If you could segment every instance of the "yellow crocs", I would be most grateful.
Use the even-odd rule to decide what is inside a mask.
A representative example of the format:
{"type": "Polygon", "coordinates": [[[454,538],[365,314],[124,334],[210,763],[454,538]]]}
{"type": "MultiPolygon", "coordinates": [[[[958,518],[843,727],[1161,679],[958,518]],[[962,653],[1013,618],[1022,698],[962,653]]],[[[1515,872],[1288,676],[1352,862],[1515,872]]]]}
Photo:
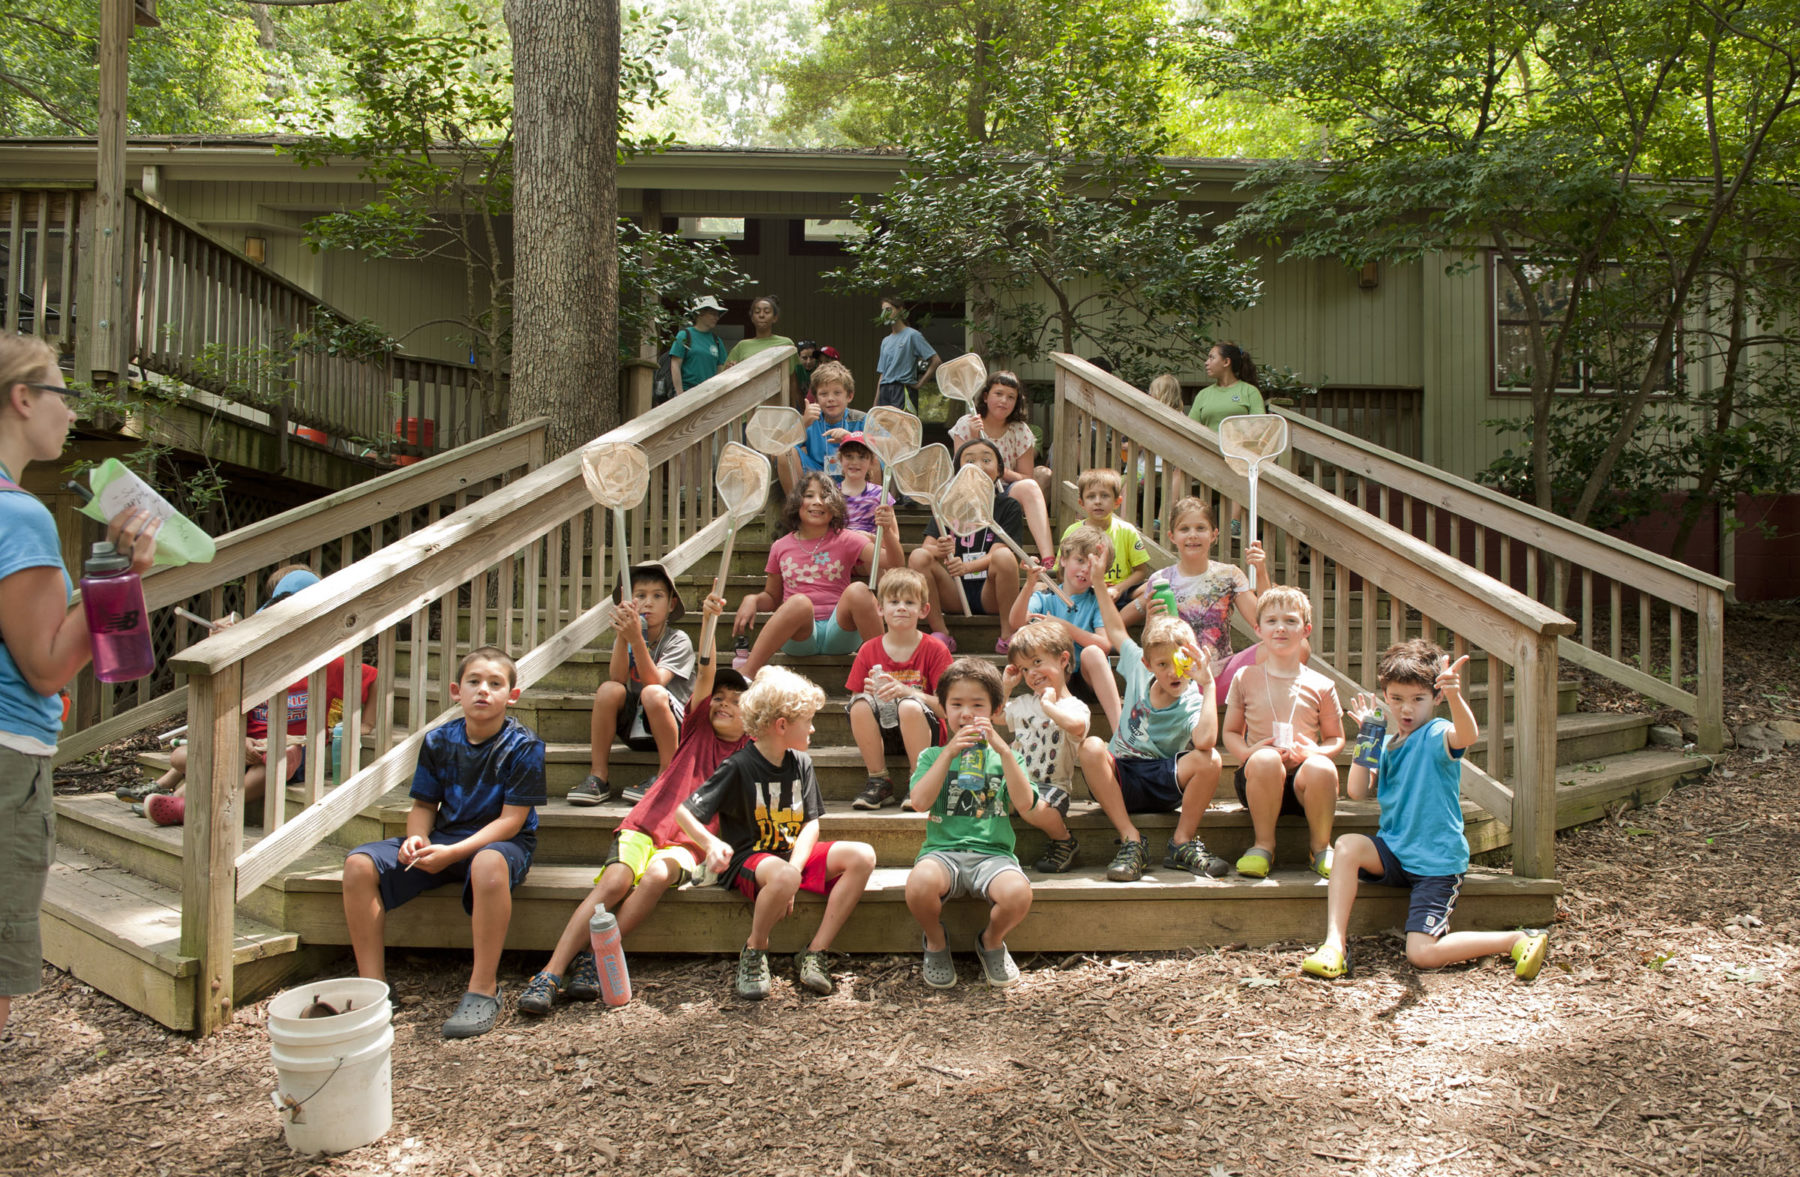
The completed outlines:
{"type": "Polygon", "coordinates": [[[1521,980],[1534,980],[1547,957],[1549,935],[1546,931],[1527,929],[1522,939],[1517,942],[1509,953],[1515,964],[1515,977],[1521,980]]]}
{"type": "Polygon", "coordinates": [[[1333,980],[1351,975],[1353,968],[1351,959],[1347,949],[1341,950],[1327,945],[1323,945],[1302,961],[1301,971],[1305,974],[1324,979],[1333,980]]]}

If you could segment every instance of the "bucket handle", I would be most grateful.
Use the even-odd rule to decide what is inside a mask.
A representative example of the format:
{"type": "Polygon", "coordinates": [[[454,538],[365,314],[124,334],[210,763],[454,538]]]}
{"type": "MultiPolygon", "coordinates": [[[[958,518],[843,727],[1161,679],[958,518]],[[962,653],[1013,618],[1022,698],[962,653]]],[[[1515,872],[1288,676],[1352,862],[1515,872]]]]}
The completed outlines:
{"type": "Polygon", "coordinates": [[[304,1105],[322,1092],[344,1065],[347,1057],[339,1057],[337,1064],[314,1091],[303,1099],[295,1100],[291,1097],[283,1095],[279,1090],[271,1092],[271,1099],[277,1113],[289,1117],[292,1124],[302,1124],[306,1122],[304,1118],[304,1105]]]}

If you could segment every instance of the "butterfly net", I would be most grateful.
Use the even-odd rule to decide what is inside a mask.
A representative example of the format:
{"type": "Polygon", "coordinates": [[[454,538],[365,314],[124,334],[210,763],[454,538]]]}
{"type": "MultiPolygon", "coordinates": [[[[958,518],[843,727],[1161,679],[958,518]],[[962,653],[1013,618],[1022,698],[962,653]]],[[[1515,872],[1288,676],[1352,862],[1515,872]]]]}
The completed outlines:
{"type": "Polygon", "coordinates": [[[890,468],[919,450],[922,439],[922,424],[916,416],[893,407],[883,406],[870,410],[862,423],[862,431],[869,448],[890,468]]]}
{"type": "Polygon", "coordinates": [[[947,398],[965,402],[972,406],[988,375],[985,364],[979,355],[971,352],[941,364],[936,371],[935,379],[943,395],[947,398]]]}
{"type": "Polygon", "coordinates": [[[771,485],[771,467],[767,457],[742,444],[731,442],[723,448],[716,468],[715,485],[721,500],[730,515],[741,520],[761,509],[765,502],[771,485]]]}
{"type": "Polygon", "coordinates": [[[746,441],[751,448],[763,454],[776,455],[790,451],[805,441],[806,425],[800,411],[787,407],[766,405],[757,408],[752,412],[746,425],[746,441]]]}
{"type": "Polygon", "coordinates": [[[620,510],[634,508],[644,499],[649,484],[649,461],[646,453],[636,445],[618,442],[599,442],[582,450],[582,473],[589,492],[596,502],[602,506],[620,510]]]}
{"type": "Polygon", "coordinates": [[[1225,418],[1220,424],[1219,433],[1220,447],[1231,468],[1240,475],[1248,475],[1250,466],[1280,454],[1288,448],[1288,424],[1286,418],[1276,414],[1238,415],[1225,418]]]}
{"type": "Polygon", "coordinates": [[[967,537],[992,525],[995,490],[993,481],[979,466],[964,466],[939,493],[935,504],[938,515],[947,531],[960,537],[967,537]]]}
{"type": "Polygon", "coordinates": [[[930,505],[935,503],[939,492],[952,478],[954,470],[949,450],[940,443],[932,443],[921,448],[914,454],[893,464],[891,468],[895,484],[904,495],[930,505]]]}

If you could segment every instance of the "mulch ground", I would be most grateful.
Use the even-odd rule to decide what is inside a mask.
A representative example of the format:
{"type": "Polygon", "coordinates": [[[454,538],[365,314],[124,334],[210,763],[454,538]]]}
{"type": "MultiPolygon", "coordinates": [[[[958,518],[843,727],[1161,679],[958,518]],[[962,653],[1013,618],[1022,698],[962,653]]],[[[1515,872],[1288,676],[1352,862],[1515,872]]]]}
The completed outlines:
{"type": "MultiPolygon", "coordinates": [[[[466,956],[395,953],[394,1128],[381,1142],[335,1159],[292,1155],[268,1098],[275,1082],[258,1004],[205,1042],[177,1036],[50,968],[42,992],[19,1001],[0,1048],[0,1174],[379,1173],[497,1177],[507,1174],[934,1174],[939,1173],[1236,1174],[1791,1173],[1800,1132],[1800,854],[1800,748],[1770,755],[1730,752],[1703,783],[1558,839],[1566,895],[1545,973],[1526,986],[1495,960],[1423,974],[1405,964],[1397,935],[1359,940],[1357,978],[1328,985],[1298,976],[1301,943],[1256,950],[1026,959],[1024,983],[1005,994],[981,989],[971,962],[948,994],[925,989],[914,957],[839,958],[834,996],[800,995],[783,967],[772,999],[755,1006],[730,996],[732,961],[634,958],[637,1000],[621,1010],[566,1005],[541,1023],[510,1014],[484,1039],[445,1044],[437,1033],[460,991],[466,956]]],[[[1800,668],[1800,612],[1733,610],[1729,626],[1727,722],[1796,717],[1787,686],[1800,668]]],[[[508,957],[505,978],[513,993],[537,961],[508,957]]]]}

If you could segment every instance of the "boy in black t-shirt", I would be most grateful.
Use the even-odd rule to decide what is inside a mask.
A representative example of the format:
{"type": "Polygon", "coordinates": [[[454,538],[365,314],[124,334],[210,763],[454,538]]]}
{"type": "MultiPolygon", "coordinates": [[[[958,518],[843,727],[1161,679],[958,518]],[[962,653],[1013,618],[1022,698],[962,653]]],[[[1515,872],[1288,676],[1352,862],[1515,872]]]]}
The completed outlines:
{"type": "Polygon", "coordinates": [[[794,958],[799,983],[816,993],[829,994],[833,988],[823,956],[859,901],[876,862],[874,848],[863,842],[819,842],[823,803],[808,749],[813,716],[826,700],[821,688],[789,670],[765,666],[740,700],[745,727],[754,742],[724,760],[706,783],[675,813],[685,835],[706,852],[705,867],[719,873],[721,886],[735,887],[755,902],[749,937],[740,957],[737,975],[738,995],[757,1001],[769,995],[772,985],[767,957],[770,931],[788,913],[798,890],[826,896],[826,907],[815,936],[794,958]],[[716,816],[719,830],[716,835],[705,827],[716,816]]]}
{"type": "Polygon", "coordinates": [[[441,1031],[446,1038],[473,1037],[492,1029],[500,1008],[497,968],[511,914],[511,894],[528,872],[536,842],[536,807],[546,803],[544,742],[505,711],[520,696],[515,662],[498,648],[482,646],[464,657],[450,690],[463,715],[427,733],[416,766],[406,835],[357,846],[344,860],[342,892],[346,921],[360,976],[385,980],[384,937],[387,913],[430,889],[461,882],[463,909],[472,916],[474,960],[466,994],[441,1031]]]}

